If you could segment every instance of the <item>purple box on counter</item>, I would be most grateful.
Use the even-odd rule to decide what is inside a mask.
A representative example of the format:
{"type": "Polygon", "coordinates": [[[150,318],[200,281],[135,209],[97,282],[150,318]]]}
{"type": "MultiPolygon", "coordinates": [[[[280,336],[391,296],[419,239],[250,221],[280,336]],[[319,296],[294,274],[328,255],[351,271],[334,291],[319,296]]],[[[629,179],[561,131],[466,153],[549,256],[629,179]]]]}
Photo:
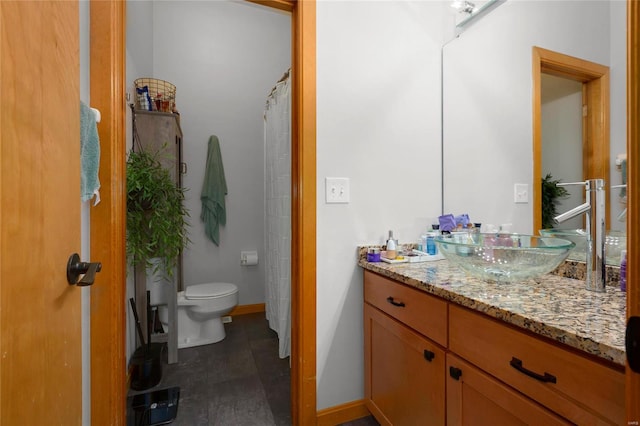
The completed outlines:
{"type": "Polygon", "coordinates": [[[379,248],[369,248],[367,252],[367,261],[370,262],[380,262],[380,258],[381,254],[379,248]]]}

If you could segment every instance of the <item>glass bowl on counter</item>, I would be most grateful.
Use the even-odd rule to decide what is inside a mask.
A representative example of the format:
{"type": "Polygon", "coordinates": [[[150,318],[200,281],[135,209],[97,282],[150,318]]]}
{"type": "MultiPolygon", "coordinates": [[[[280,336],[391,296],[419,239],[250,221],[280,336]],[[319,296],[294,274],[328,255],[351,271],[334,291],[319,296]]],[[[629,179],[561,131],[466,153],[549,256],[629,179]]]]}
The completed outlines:
{"type": "MultiPolygon", "coordinates": [[[[541,229],[539,232],[541,236],[548,237],[552,237],[564,239],[574,242],[575,246],[568,255],[568,259],[586,262],[586,244],[587,238],[586,231],[582,229],[554,229],[541,229]]],[[[607,231],[605,239],[605,264],[618,266],[620,263],[622,250],[626,250],[626,242],[627,240],[626,233],[621,231],[607,231]]]]}
{"type": "Polygon", "coordinates": [[[438,236],[435,240],[440,252],[447,260],[473,277],[492,282],[507,283],[518,282],[534,279],[553,271],[564,261],[575,246],[573,242],[566,239],[519,234],[495,233],[465,233],[438,236]]]}

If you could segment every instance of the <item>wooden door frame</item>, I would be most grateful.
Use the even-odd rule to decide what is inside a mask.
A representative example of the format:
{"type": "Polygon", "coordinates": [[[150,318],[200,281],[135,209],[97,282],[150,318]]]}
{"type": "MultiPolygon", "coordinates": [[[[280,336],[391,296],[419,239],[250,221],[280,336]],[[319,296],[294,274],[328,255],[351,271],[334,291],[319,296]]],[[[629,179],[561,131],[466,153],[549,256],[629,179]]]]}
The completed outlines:
{"type": "MultiPolygon", "coordinates": [[[[126,273],[125,245],[126,213],[125,195],[126,117],[126,74],[125,70],[126,28],[126,1],[90,0],[90,77],[91,103],[102,112],[102,120],[98,128],[102,146],[100,172],[102,202],[91,210],[91,257],[102,261],[101,286],[93,286],[91,293],[91,398],[92,424],[125,425],[126,401],[125,317],[126,273]]],[[[293,87],[292,110],[292,265],[291,395],[292,421],[294,425],[316,425],[316,7],[315,0],[296,1],[288,0],[257,0],[261,4],[290,12],[292,17],[292,75],[293,87]]]]}
{"type": "MultiPolygon", "coordinates": [[[[628,170],[627,183],[628,204],[627,223],[628,272],[627,299],[627,318],[634,316],[640,316],[640,262],[640,207],[638,203],[640,199],[640,170],[636,164],[640,164],[640,112],[640,32],[638,28],[640,21],[640,3],[636,0],[628,0],[627,5],[627,145],[628,170]]],[[[626,410],[628,423],[640,421],[640,374],[632,372],[627,365],[626,372],[626,410]]]]}
{"type": "Polygon", "coordinates": [[[100,110],[102,118],[98,128],[101,145],[101,153],[99,177],[101,184],[101,203],[91,209],[90,251],[92,259],[99,259],[103,265],[99,281],[91,289],[91,421],[93,425],[125,425],[127,386],[126,382],[125,329],[126,266],[125,253],[126,203],[125,195],[126,147],[125,55],[126,3],[122,1],[92,1],[90,5],[90,97],[92,105],[100,110]]]}
{"type": "MultiPolygon", "coordinates": [[[[543,73],[580,82],[582,83],[582,106],[588,106],[588,115],[583,117],[583,154],[583,179],[590,178],[602,178],[608,181],[609,177],[610,137],[609,132],[610,100],[609,68],[602,65],[534,46],[532,50],[533,84],[533,217],[533,233],[537,232],[542,226],[541,222],[542,200],[541,181],[542,177],[542,124],[541,100],[542,84],[541,77],[543,73]]],[[[606,229],[610,229],[610,191],[606,191],[606,229]]]]}

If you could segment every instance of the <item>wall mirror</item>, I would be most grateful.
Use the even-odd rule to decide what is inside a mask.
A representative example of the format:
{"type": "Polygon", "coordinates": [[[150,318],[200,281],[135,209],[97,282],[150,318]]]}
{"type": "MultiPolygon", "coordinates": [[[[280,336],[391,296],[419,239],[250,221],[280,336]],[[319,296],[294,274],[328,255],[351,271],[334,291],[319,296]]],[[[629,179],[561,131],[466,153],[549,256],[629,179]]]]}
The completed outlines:
{"type": "MultiPolygon", "coordinates": [[[[610,90],[609,146],[607,163],[610,167],[605,178],[608,186],[620,184],[623,176],[614,163],[617,156],[626,151],[626,3],[617,1],[548,1],[508,0],[443,46],[443,213],[468,213],[473,222],[496,225],[509,224],[512,231],[537,234],[539,225],[534,218],[534,192],[539,189],[540,181],[534,174],[536,168],[533,144],[534,123],[533,46],[608,67],[610,90]]],[[[620,200],[618,188],[610,191],[610,229],[625,230],[626,224],[615,219],[626,207],[620,200]]],[[[573,156],[581,152],[568,149],[566,153],[553,154],[562,168],[564,162],[560,155],[573,156]]],[[[567,199],[558,209],[560,213],[575,206],[576,200],[567,199]]],[[[555,144],[562,144],[573,136],[562,134],[553,138],[555,144]]]]}

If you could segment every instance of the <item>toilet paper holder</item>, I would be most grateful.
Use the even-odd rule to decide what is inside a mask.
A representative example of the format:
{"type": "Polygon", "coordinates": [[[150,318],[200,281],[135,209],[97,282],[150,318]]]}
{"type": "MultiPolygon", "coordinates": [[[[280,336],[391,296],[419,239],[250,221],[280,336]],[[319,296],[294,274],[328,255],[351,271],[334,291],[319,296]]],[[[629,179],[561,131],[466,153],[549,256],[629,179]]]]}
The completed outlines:
{"type": "Polygon", "coordinates": [[[258,265],[258,256],[257,251],[241,251],[241,255],[240,264],[244,266],[258,265]]]}

